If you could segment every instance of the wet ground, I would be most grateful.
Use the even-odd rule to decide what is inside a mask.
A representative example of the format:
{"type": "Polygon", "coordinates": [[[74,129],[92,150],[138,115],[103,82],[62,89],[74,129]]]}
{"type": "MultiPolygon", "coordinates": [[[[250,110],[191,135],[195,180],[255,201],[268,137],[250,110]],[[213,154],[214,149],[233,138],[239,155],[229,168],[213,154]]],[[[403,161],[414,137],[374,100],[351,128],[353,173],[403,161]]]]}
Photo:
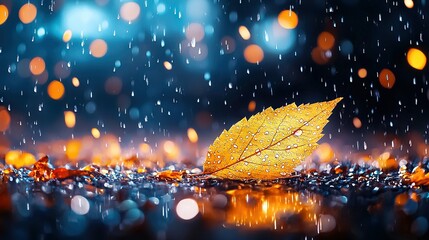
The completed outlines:
{"type": "Polygon", "coordinates": [[[150,173],[139,173],[130,170],[112,169],[102,175],[75,176],[61,180],[55,179],[45,182],[36,182],[29,176],[30,170],[24,169],[1,172],[3,180],[0,186],[0,227],[1,239],[221,239],[321,239],[325,238],[346,239],[424,239],[428,237],[429,193],[424,186],[417,186],[401,175],[397,170],[385,171],[369,166],[362,166],[354,164],[342,164],[325,171],[309,171],[298,173],[291,178],[272,181],[253,181],[245,182],[213,179],[191,178],[186,176],[181,180],[161,179],[150,173]]]}

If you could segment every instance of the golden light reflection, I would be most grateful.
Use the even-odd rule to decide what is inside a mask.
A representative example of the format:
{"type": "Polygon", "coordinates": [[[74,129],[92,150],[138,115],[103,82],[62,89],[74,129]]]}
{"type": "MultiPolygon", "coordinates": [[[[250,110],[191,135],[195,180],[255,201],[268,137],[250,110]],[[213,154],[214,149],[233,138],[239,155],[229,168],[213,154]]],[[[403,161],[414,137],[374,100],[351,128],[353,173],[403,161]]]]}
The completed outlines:
{"type": "Polygon", "coordinates": [[[238,31],[239,31],[240,36],[245,40],[249,40],[251,38],[251,34],[247,27],[243,26],[240,26],[238,31]]]}
{"type": "Polygon", "coordinates": [[[382,69],[379,74],[379,81],[381,85],[385,88],[389,89],[393,88],[394,85],[396,80],[394,73],[389,69],[385,68],[386,69],[382,69]]]}
{"type": "Polygon", "coordinates": [[[72,35],[73,35],[71,30],[69,29],[65,31],[62,38],[64,43],[65,41],[66,43],[70,41],[72,37],[72,35]]]}
{"type": "Polygon", "coordinates": [[[65,153],[68,159],[74,161],[78,160],[82,146],[82,142],[78,140],[69,140],[67,143],[65,150],[65,153]]]}
{"type": "Polygon", "coordinates": [[[121,156],[121,148],[118,139],[113,137],[114,136],[106,136],[104,139],[106,148],[107,148],[107,155],[114,159],[119,159],[121,156]]]}
{"type": "Polygon", "coordinates": [[[407,54],[407,60],[410,66],[418,70],[423,70],[426,65],[427,60],[426,56],[421,50],[414,48],[410,48],[407,54]]]}
{"type": "Polygon", "coordinates": [[[140,14],[140,5],[135,2],[127,2],[123,4],[120,9],[120,14],[121,18],[125,20],[130,22],[136,19],[137,19],[140,14]]]}
{"type": "Polygon", "coordinates": [[[48,94],[52,99],[57,100],[61,99],[63,96],[65,92],[65,90],[64,85],[60,82],[56,80],[53,80],[48,86],[48,90],[47,88],[48,94]]]}
{"type": "Polygon", "coordinates": [[[256,108],[256,101],[253,100],[249,102],[248,107],[248,111],[250,112],[254,112],[256,108]]]}
{"type": "Polygon", "coordinates": [[[72,80],[72,85],[75,87],[79,87],[80,83],[79,79],[77,77],[73,77],[72,80]]]}
{"type": "Polygon", "coordinates": [[[408,193],[400,193],[402,194],[398,194],[395,198],[395,204],[396,206],[400,206],[401,207],[405,205],[409,199],[409,197],[408,193]]]}
{"type": "Polygon", "coordinates": [[[227,191],[229,198],[228,207],[225,214],[226,218],[225,221],[228,225],[235,226],[239,226],[251,228],[284,229],[288,228],[287,223],[281,218],[288,216],[299,216],[305,223],[310,223],[314,224],[317,220],[319,196],[313,194],[304,197],[297,192],[287,191],[276,186],[261,190],[245,189],[238,189],[227,191]]]}
{"type": "Polygon", "coordinates": [[[5,158],[5,162],[6,164],[14,166],[15,168],[28,167],[32,165],[36,162],[35,156],[30,153],[21,151],[19,150],[12,150],[8,152],[7,151],[5,158]]]}
{"type": "Polygon", "coordinates": [[[394,156],[389,152],[384,152],[379,156],[377,160],[380,168],[384,170],[395,169],[396,169],[400,166],[399,165],[394,156]]]}
{"type": "Polygon", "coordinates": [[[180,150],[176,144],[172,141],[169,140],[164,142],[163,147],[165,154],[168,159],[174,159],[178,157],[180,152],[180,150]]]}
{"type": "Polygon", "coordinates": [[[3,107],[0,106],[0,132],[4,132],[4,131],[8,130],[10,125],[11,119],[10,115],[7,109],[3,107]]]}
{"type": "MultiPolygon", "coordinates": [[[[39,153],[49,153],[49,156],[53,159],[56,166],[63,166],[66,164],[70,163],[70,159],[74,161],[79,160],[88,164],[92,164],[100,166],[112,166],[121,165],[130,159],[129,155],[134,152],[129,149],[122,149],[117,136],[106,133],[100,134],[100,139],[95,140],[91,133],[80,138],[76,138],[68,140],[59,140],[44,142],[39,142],[35,150],[39,153]],[[123,151],[127,154],[122,155],[123,151]]],[[[161,168],[165,166],[164,158],[165,154],[162,148],[157,152],[152,152],[150,151],[137,160],[135,166],[141,166],[151,168],[159,167],[161,168]]]]}
{"type": "Polygon", "coordinates": [[[141,143],[139,146],[139,151],[144,154],[150,154],[152,149],[150,145],[146,143],[141,143]]]}
{"type": "Polygon", "coordinates": [[[288,10],[283,10],[278,16],[278,21],[280,25],[281,26],[286,29],[295,29],[298,24],[298,16],[294,11],[288,10]]]}
{"type": "Polygon", "coordinates": [[[404,0],[404,5],[408,8],[413,8],[414,7],[414,3],[413,0],[404,0]]]}
{"type": "Polygon", "coordinates": [[[19,13],[19,19],[20,19],[22,23],[27,24],[33,22],[36,17],[37,13],[37,9],[34,5],[30,3],[26,3],[20,8],[19,13]]]}
{"type": "Polygon", "coordinates": [[[92,128],[91,131],[92,136],[97,139],[100,138],[101,134],[99,130],[96,128],[92,128]]]}
{"type": "Polygon", "coordinates": [[[245,48],[244,53],[244,57],[247,62],[252,63],[258,63],[262,61],[264,57],[264,53],[262,49],[262,48],[255,44],[252,44],[245,48]]]}
{"type": "Polygon", "coordinates": [[[29,66],[30,70],[33,75],[38,75],[42,74],[45,70],[46,64],[45,66],[45,61],[40,57],[35,57],[30,61],[29,66]]]}
{"type": "Polygon", "coordinates": [[[6,23],[7,17],[8,19],[9,13],[8,8],[4,5],[0,5],[0,25],[2,25],[5,21],[6,23]]]}
{"type": "Polygon", "coordinates": [[[326,143],[321,143],[323,144],[320,144],[314,152],[314,153],[318,158],[320,162],[330,162],[334,159],[335,153],[333,149],[330,144],[326,143]]]}
{"type": "Polygon", "coordinates": [[[172,68],[172,64],[170,62],[166,61],[165,60],[163,64],[166,70],[171,70],[172,68]]]}
{"type": "Polygon", "coordinates": [[[73,128],[75,126],[76,122],[76,120],[75,113],[71,111],[65,111],[64,113],[64,117],[65,123],[68,128],[73,128]]]}
{"type": "Polygon", "coordinates": [[[364,68],[360,68],[358,71],[358,76],[361,78],[365,78],[367,75],[367,70],[364,68]]]}
{"type": "Polygon", "coordinates": [[[187,133],[188,138],[190,142],[194,143],[198,142],[198,135],[195,129],[191,128],[188,128],[187,133]]]}

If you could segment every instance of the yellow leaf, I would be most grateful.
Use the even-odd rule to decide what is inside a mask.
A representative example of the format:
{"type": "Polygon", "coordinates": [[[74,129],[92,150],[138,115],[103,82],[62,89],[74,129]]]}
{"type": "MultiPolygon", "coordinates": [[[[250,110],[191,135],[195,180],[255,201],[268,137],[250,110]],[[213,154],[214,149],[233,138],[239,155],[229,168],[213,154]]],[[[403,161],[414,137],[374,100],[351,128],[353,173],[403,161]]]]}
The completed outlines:
{"type": "Polygon", "coordinates": [[[287,177],[306,157],[310,155],[317,146],[317,141],[323,136],[322,131],[324,127],[328,122],[328,118],[331,114],[336,105],[343,98],[338,98],[332,101],[301,105],[297,107],[294,103],[274,110],[271,107],[253,116],[248,121],[245,117],[240,121],[231,127],[227,132],[225,129],[209,148],[206,159],[203,165],[204,170],[203,173],[221,178],[234,179],[273,179],[287,177]]]}

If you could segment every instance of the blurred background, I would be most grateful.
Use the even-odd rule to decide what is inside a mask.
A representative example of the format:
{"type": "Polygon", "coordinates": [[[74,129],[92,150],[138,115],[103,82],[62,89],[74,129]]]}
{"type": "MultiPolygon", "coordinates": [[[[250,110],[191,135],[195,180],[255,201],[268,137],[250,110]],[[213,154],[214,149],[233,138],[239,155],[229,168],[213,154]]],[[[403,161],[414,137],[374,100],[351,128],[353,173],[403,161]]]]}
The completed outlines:
{"type": "Polygon", "coordinates": [[[85,1],[1,0],[0,6],[0,152],[4,154],[13,149],[21,149],[35,153],[64,154],[70,159],[83,158],[82,152],[96,149],[95,145],[115,156],[150,153],[162,147],[165,155],[171,158],[204,158],[205,149],[220,133],[242,118],[250,116],[270,106],[277,108],[293,102],[298,104],[344,98],[331,117],[322,142],[327,142],[324,152],[329,157],[353,158],[357,153],[381,154],[386,151],[412,158],[426,156],[429,124],[429,95],[427,57],[429,25],[426,0],[374,1],[369,0],[295,1],[280,0],[266,1],[243,0],[239,1],[207,0],[174,1],[170,0],[140,0],[136,1],[106,0],[85,1]]]}

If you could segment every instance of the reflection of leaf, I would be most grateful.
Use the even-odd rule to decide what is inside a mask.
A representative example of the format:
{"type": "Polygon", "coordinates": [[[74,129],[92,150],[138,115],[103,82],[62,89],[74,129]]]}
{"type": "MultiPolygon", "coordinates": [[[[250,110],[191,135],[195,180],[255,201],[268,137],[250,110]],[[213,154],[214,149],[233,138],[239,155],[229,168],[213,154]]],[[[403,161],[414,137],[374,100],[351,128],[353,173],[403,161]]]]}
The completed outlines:
{"type": "Polygon", "coordinates": [[[317,141],[323,136],[322,129],[328,122],[327,118],[331,115],[332,111],[336,105],[342,98],[338,98],[332,101],[301,105],[297,107],[294,103],[274,110],[269,108],[253,116],[248,120],[244,118],[233,126],[227,131],[224,130],[209,148],[206,160],[203,165],[204,169],[204,174],[209,174],[220,178],[237,179],[274,179],[284,177],[293,172],[295,167],[300,164],[302,160],[309,156],[317,146],[317,141]]]}
{"type": "Polygon", "coordinates": [[[226,210],[226,217],[225,221],[228,225],[235,226],[239,226],[251,228],[263,228],[286,229],[292,231],[302,231],[306,229],[299,229],[310,226],[316,226],[313,224],[315,222],[318,210],[317,206],[320,202],[320,197],[316,194],[305,192],[300,193],[292,191],[286,191],[275,186],[270,188],[265,188],[261,190],[249,189],[235,189],[226,192],[230,197],[229,207],[226,210]],[[287,221],[288,218],[295,218],[295,224],[291,221],[287,221]]]}

